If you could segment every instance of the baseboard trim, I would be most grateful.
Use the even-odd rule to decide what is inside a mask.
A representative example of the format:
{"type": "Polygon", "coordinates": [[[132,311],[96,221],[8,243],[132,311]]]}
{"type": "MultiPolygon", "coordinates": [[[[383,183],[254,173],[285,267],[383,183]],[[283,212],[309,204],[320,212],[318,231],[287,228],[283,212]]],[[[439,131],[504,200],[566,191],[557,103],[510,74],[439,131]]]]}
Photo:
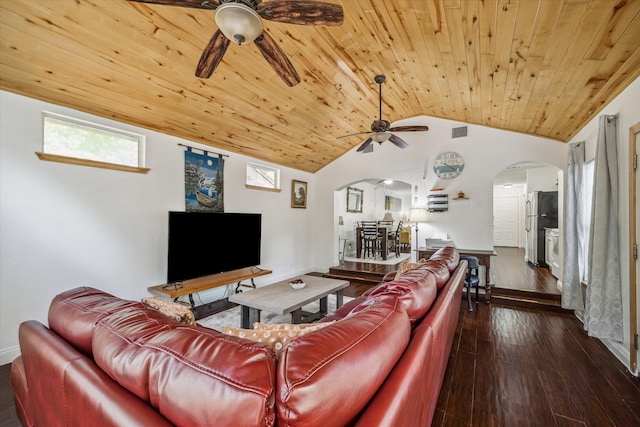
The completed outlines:
{"type": "MultiPolygon", "coordinates": [[[[598,338],[613,355],[633,374],[637,376],[637,373],[632,372],[630,368],[630,356],[629,349],[622,343],[605,339],[598,338]]],[[[584,327],[584,312],[582,311],[576,310],[575,313],[576,316],[584,327]]]]}
{"type": "Polygon", "coordinates": [[[4,365],[9,364],[17,357],[21,354],[19,346],[14,347],[1,350],[0,351],[0,365],[4,365]]]}
{"type": "Polygon", "coordinates": [[[614,356],[631,372],[630,365],[630,356],[629,349],[622,343],[605,339],[601,339],[601,341],[614,356]]]}

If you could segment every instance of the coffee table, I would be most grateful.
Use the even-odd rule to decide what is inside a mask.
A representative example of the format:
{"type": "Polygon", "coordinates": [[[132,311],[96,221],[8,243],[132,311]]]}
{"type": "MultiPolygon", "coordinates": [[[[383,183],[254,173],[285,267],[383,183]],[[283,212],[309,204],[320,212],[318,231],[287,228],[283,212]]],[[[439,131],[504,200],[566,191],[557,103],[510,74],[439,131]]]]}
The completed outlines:
{"type": "Polygon", "coordinates": [[[295,290],[291,288],[288,282],[294,279],[289,279],[240,293],[229,296],[228,301],[241,305],[241,328],[252,329],[254,322],[260,322],[260,312],[265,311],[281,315],[291,313],[291,323],[307,323],[327,315],[327,296],[332,293],[336,293],[336,308],[342,307],[343,301],[343,289],[349,286],[349,281],[325,278],[316,276],[303,275],[295,278],[301,279],[307,284],[303,289],[295,290]],[[320,310],[315,313],[307,313],[302,311],[302,307],[320,299],[320,310]]]}

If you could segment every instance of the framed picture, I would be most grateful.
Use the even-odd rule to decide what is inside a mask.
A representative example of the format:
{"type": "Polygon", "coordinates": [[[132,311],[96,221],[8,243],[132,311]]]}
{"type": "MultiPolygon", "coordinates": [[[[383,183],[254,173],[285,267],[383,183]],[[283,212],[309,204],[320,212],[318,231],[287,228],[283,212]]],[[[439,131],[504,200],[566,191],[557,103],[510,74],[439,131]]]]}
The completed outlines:
{"type": "Polygon", "coordinates": [[[363,190],[351,187],[347,187],[347,212],[362,213],[363,190]]]}
{"type": "Polygon", "coordinates": [[[306,208],[307,200],[307,182],[292,180],[292,184],[291,205],[292,208],[306,208]]]}
{"type": "Polygon", "coordinates": [[[389,196],[385,196],[385,210],[394,211],[401,211],[402,199],[394,197],[389,196]]]}

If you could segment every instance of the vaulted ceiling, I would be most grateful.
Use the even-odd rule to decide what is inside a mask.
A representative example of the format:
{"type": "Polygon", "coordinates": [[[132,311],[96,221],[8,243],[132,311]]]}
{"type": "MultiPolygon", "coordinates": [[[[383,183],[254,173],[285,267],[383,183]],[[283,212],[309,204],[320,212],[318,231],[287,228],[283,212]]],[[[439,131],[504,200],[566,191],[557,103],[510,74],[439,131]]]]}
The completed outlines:
{"type": "Polygon", "coordinates": [[[289,88],[267,63],[253,43],[239,46],[232,43],[212,77],[204,80],[193,75],[201,53],[217,28],[210,10],[114,0],[13,0],[0,2],[0,88],[28,96],[312,173],[361,143],[367,135],[336,139],[340,135],[366,131],[378,114],[378,88],[373,79],[376,74],[385,74],[383,116],[391,122],[420,115],[432,116],[541,136],[566,142],[604,106],[640,75],[640,0],[326,0],[344,7],[344,25],[333,27],[300,26],[263,20],[265,29],[287,55],[301,78],[300,84],[289,88]]]}

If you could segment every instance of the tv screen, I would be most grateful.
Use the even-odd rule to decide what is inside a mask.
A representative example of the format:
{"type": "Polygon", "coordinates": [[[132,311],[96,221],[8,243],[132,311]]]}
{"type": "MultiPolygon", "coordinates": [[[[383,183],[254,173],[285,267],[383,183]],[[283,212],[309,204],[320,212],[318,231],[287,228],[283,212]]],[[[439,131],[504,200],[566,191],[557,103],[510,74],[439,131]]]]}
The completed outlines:
{"type": "Polygon", "coordinates": [[[260,264],[261,246],[261,214],[242,213],[169,212],[168,265],[167,282],[171,283],[252,266],[260,264]]]}

